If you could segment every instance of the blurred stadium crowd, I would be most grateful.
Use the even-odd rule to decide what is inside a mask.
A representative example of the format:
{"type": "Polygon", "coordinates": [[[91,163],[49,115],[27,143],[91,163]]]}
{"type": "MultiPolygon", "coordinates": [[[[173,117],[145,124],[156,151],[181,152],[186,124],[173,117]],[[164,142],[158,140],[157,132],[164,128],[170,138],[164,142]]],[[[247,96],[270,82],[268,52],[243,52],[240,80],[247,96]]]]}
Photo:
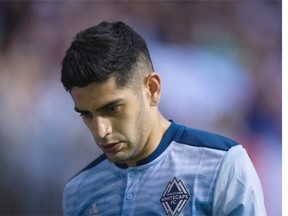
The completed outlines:
{"type": "Polygon", "coordinates": [[[281,215],[281,83],[281,1],[102,1],[98,2],[66,1],[0,1],[0,193],[0,214],[35,215],[61,215],[62,190],[66,181],[87,164],[100,154],[82,120],[74,113],[72,100],[60,83],[61,60],[72,39],[79,30],[95,25],[104,20],[122,20],[134,27],[147,40],[156,70],[163,78],[163,93],[161,101],[161,111],[169,118],[179,123],[229,136],[241,142],[246,148],[259,174],[263,187],[268,215],[281,215]]]}

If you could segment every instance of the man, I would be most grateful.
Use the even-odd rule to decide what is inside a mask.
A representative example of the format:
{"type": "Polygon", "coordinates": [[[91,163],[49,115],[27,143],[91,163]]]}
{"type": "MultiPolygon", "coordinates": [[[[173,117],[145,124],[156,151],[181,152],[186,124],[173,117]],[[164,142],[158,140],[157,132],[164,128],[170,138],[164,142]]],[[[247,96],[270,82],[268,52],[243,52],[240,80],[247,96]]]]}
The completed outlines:
{"type": "Polygon", "coordinates": [[[148,49],[144,40],[132,28],[121,22],[112,23],[104,22],[77,34],[62,62],[62,73],[61,80],[65,88],[71,95],[75,105],[75,110],[80,113],[85,123],[90,130],[97,144],[104,153],[69,181],[65,188],[63,206],[65,215],[222,215],[266,215],[261,185],[256,172],[246,152],[241,145],[227,138],[206,132],[193,129],[177,124],[164,118],[158,109],[161,92],[161,80],[159,74],[154,72],[148,49]]]}

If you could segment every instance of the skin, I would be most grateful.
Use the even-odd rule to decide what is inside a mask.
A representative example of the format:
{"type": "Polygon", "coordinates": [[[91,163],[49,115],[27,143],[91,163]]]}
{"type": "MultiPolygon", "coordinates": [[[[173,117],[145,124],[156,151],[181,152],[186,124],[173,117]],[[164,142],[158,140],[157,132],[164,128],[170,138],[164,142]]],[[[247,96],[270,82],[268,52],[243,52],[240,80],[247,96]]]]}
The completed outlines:
{"type": "Polygon", "coordinates": [[[81,114],[84,122],[87,126],[92,134],[96,143],[105,154],[110,161],[125,164],[129,166],[136,166],[138,161],[147,157],[156,149],[170,124],[161,114],[158,109],[158,103],[160,99],[161,87],[160,76],[155,73],[149,73],[125,87],[117,87],[113,76],[103,83],[92,83],[84,87],[73,87],[70,92],[75,105],[75,110],[81,114]]]}

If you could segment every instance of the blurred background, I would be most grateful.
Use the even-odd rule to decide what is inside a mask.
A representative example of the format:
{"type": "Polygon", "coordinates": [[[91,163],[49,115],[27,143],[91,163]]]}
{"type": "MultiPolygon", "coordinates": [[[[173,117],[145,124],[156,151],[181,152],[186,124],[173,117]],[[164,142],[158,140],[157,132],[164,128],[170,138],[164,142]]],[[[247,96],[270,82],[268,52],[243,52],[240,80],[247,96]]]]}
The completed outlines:
{"type": "Polygon", "coordinates": [[[163,93],[160,105],[160,109],[167,118],[179,123],[225,135],[237,140],[244,145],[256,168],[262,183],[268,215],[276,216],[281,214],[281,139],[282,135],[281,124],[281,25],[281,1],[126,1],[90,2],[44,1],[0,1],[0,8],[0,215],[61,215],[62,191],[66,182],[82,168],[100,154],[99,150],[78,115],[74,112],[72,100],[60,83],[61,61],[66,50],[77,32],[105,20],[113,21],[122,20],[136,29],[147,41],[156,71],[162,75],[163,93]]]}

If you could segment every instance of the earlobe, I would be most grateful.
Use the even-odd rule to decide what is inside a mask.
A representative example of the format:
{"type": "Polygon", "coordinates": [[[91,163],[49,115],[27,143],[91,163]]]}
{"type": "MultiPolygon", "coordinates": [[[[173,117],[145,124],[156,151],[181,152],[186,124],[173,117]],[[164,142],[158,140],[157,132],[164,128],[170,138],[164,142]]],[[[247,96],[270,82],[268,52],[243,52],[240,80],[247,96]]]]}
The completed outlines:
{"type": "Polygon", "coordinates": [[[147,77],[147,86],[149,90],[150,96],[150,105],[153,106],[157,106],[160,100],[161,88],[161,81],[160,76],[156,73],[149,73],[147,77]]]}

